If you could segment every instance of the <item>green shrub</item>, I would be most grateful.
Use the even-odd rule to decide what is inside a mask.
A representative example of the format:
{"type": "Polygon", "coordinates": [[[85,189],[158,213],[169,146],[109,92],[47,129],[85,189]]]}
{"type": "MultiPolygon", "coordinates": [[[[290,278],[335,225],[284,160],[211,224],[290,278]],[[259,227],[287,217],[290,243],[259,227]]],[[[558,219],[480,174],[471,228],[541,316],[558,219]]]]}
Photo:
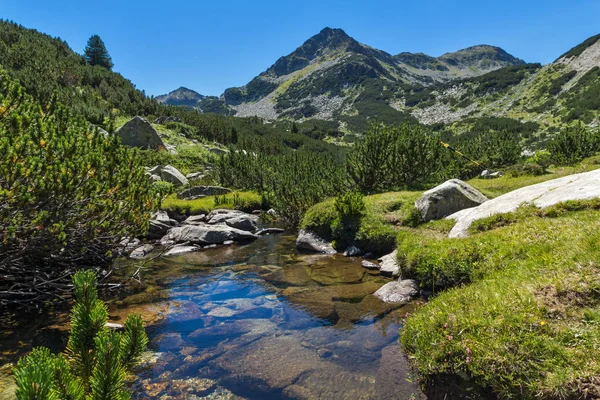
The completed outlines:
{"type": "Polygon", "coordinates": [[[331,225],[332,235],[338,250],[343,250],[349,246],[354,244],[355,237],[360,228],[362,218],[366,209],[363,195],[359,193],[350,191],[338,196],[335,201],[335,207],[337,215],[331,225]]]}
{"type": "Polygon", "coordinates": [[[399,126],[387,126],[374,122],[362,139],[357,140],[352,150],[347,154],[346,163],[346,168],[349,178],[362,193],[370,193],[385,190],[391,190],[435,181],[442,167],[439,156],[440,150],[439,138],[437,134],[426,131],[421,126],[404,124],[399,126]]]}
{"type": "Polygon", "coordinates": [[[1,302],[13,301],[17,302],[40,301],[54,296],[56,290],[79,264],[107,268],[112,258],[112,252],[124,236],[135,236],[146,232],[151,211],[156,208],[159,198],[153,191],[142,167],[132,151],[120,145],[116,137],[99,133],[80,117],[74,116],[58,103],[44,110],[24,93],[21,87],[9,79],[5,72],[0,71],[0,179],[0,230],[2,238],[0,245],[0,271],[12,271],[9,278],[0,281],[1,302]]]}
{"type": "Polygon", "coordinates": [[[338,214],[335,205],[335,199],[329,199],[315,205],[308,209],[304,216],[300,225],[300,228],[309,230],[314,232],[321,237],[327,240],[332,240],[332,227],[333,221],[337,218],[338,214]]]}
{"type": "Polygon", "coordinates": [[[54,355],[45,347],[36,348],[27,356],[19,361],[14,370],[16,385],[16,397],[20,400],[51,399],[67,399],[80,400],[89,399],[102,400],[125,399],[131,396],[125,388],[125,376],[136,365],[148,342],[143,326],[141,317],[137,315],[129,315],[125,321],[123,333],[111,332],[106,326],[108,312],[106,305],[98,299],[95,273],[79,271],[73,276],[74,294],[75,302],[71,312],[71,330],[67,348],[63,354],[54,355]]]}
{"type": "Polygon", "coordinates": [[[600,148],[600,133],[587,128],[580,124],[573,127],[569,127],[564,129],[555,136],[548,145],[548,150],[553,161],[558,164],[565,165],[569,165],[577,163],[585,158],[595,154],[600,148]]]}

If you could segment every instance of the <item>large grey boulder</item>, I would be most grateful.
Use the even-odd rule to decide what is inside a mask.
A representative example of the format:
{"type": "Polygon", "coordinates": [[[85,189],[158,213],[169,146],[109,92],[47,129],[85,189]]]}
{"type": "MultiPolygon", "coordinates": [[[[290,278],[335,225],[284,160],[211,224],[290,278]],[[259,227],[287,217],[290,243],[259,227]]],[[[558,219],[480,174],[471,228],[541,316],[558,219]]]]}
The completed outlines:
{"type": "Polygon", "coordinates": [[[456,221],[455,225],[448,236],[455,238],[467,236],[469,227],[474,221],[494,215],[515,211],[521,205],[525,203],[533,204],[540,208],[545,208],[561,202],[572,200],[584,200],[600,197],[600,170],[571,175],[521,188],[493,199],[475,208],[461,211],[447,217],[456,221]]]}
{"type": "Polygon", "coordinates": [[[247,214],[239,215],[228,219],[224,222],[229,226],[238,229],[251,232],[257,231],[258,228],[256,223],[257,217],[253,215],[247,214]]]}
{"type": "Polygon", "coordinates": [[[173,183],[175,187],[188,185],[188,181],[186,177],[178,170],[174,166],[167,165],[160,170],[161,178],[166,181],[173,183]]]}
{"type": "Polygon", "coordinates": [[[181,227],[172,228],[161,241],[171,241],[177,243],[188,242],[192,244],[198,244],[204,246],[214,244],[220,244],[229,240],[238,241],[247,241],[254,240],[258,237],[251,233],[224,225],[216,225],[212,226],[204,225],[186,225],[181,227]]]}
{"type": "Polygon", "coordinates": [[[151,220],[147,236],[150,239],[159,239],[163,237],[172,227],[172,226],[166,223],[155,220],[151,220]]]}
{"type": "Polygon", "coordinates": [[[429,221],[444,218],[458,211],[478,206],[489,200],[482,193],[468,184],[458,179],[451,179],[436,187],[425,192],[422,197],[414,203],[424,221],[429,221]]]}
{"type": "Polygon", "coordinates": [[[121,144],[131,147],[136,147],[146,149],[153,149],[157,150],[166,148],[164,143],[158,134],[158,133],[146,119],[136,116],[130,120],[124,125],[114,132],[121,138],[121,144]]]}
{"type": "Polygon", "coordinates": [[[418,283],[414,280],[408,278],[407,280],[395,281],[387,283],[374,293],[375,296],[385,303],[406,304],[410,302],[414,298],[418,296],[420,292],[418,283]]]}
{"type": "Polygon", "coordinates": [[[186,200],[191,200],[205,196],[220,195],[231,193],[231,189],[221,187],[217,186],[197,186],[185,190],[178,194],[178,198],[186,200]]]}
{"type": "Polygon", "coordinates": [[[336,253],[331,244],[320,237],[313,232],[308,231],[303,229],[304,230],[300,230],[296,243],[297,249],[305,250],[317,253],[332,254],[336,253]]]}

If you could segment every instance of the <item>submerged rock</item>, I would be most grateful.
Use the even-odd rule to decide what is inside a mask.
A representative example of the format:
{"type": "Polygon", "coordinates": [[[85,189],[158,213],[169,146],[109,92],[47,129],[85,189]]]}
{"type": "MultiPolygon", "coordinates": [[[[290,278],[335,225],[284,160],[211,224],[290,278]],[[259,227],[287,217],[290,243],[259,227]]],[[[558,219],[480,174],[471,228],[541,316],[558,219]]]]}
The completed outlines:
{"type": "Polygon", "coordinates": [[[422,197],[414,203],[424,221],[429,221],[443,218],[461,210],[478,206],[489,200],[482,193],[468,184],[458,179],[451,179],[436,187],[425,192],[422,197]]]}
{"type": "Polygon", "coordinates": [[[143,245],[138,247],[130,253],[130,258],[137,259],[145,258],[148,255],[154,250],[154,245],[150,244],[145,244],[143,245]]]}
{"type": "Polygon", "coordinates": [[[407,280],[397,281],[387,283],[374,293],[375,296],[384,302],[389,303],[397,303],[406,304],[419,295],[420,291],[417,281],[408,278],[407,280]]]}
{"type": "Polygon", "coordinates": [[[360,265],[364,268],[372,270],[380,270],[380,266],[379,265],[374,263],[367,260],[363,260],[360,265]]]}
{"type": "Polygon", "coordinates": [[[337,252],[333,248],[331,244],[320,237],[316,234],[307,230],[302,229],[299,233],[296,243],[296,247],[299,249],[305,250],[318,253],[329,254],[334,254],[337,252]]]}
{"type": "Polygon", "coordinates": [[[412,376],[412,372],[408,360],[405,355],[401,353],[400,348],[397,344],[393,344],[382,349],[380,362],[376,380],[376,400],[381,400],[398,399],[402,398],[418,400],[426,400],[427,398],[423,393],[418,383],[418,377],[412,376]]]}
{"type": "Polygon", "coordinates": [[[185,245],[181,245],[179,246],[175,246],[168,251],[163,255],[168,256],[172,256],[184,254],[196,251],[200,249],[200,247],[191,245],[189,246],[185,245]]]}

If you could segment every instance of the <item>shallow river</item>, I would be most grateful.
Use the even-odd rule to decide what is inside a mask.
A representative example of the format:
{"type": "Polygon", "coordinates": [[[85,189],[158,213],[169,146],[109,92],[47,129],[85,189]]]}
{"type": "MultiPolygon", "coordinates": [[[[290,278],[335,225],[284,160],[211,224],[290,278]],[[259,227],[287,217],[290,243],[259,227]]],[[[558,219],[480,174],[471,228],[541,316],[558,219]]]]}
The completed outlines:
{"type": "MultiPolygon", "coordinates": [[[[158,258],[147,265],[141,276],[143,282],[138,293],[110,302],[110,315],[113,322],[122,322],[128,313],[142,313],[146,322],[150,345],[133,386],[134,398],[197,399],[398,399],[421,398],[406,371],[406,362],[398,350],[398,333],[402,319],[411,308],[386,305],[371,294],[389,280],[360,267],[361,260],[339,256],[303,255],[297,253],[292,235],[266,236],[249,245],[217,248],[170,258],[158,258]]],[[[128,261],[122,268],[130,275],[138,266],[128,261]]],[[[2,346],[9,346],[11,341],[4,337],[2,346]]]]}

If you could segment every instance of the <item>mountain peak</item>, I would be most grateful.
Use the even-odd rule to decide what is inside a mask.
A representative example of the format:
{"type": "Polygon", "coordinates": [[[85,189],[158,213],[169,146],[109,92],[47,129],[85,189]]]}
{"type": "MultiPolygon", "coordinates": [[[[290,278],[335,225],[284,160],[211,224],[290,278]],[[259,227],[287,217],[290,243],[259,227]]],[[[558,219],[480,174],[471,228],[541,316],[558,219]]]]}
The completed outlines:
{"type": "Polygon", "coordinates": [[[156,100],[164,104],[184,106],[193,107],[197,102],[205,97],[197,92],[188,88],[182,86],[177,89],[168,93],[168,94],[157,96],[156,100]]]}
{"type": "Polygon", "coordinates": [[[476,67],[485,70],[495,69],[508,66],[525,64],[525,61],[511,55],[500,47],[483,44],[479,44],[454,52],[444,54],[437,59],[458,68],[465,68],[476,67]]]}

